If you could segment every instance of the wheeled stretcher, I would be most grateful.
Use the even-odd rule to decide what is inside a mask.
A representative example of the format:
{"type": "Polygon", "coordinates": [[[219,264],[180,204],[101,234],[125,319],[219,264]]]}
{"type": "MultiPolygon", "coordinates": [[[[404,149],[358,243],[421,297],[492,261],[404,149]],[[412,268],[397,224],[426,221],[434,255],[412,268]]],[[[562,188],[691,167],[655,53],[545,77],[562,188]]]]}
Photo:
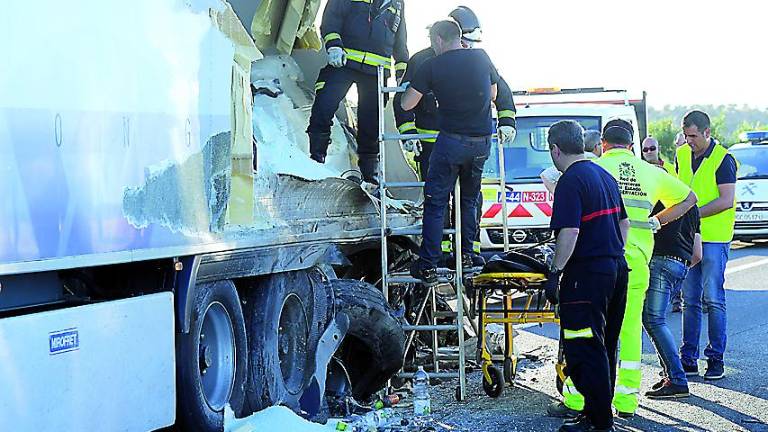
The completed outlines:
{"type": "MultiPolygon", "coordinates": [[[[514,325],[534,323],[560,323],[556,308],[546,300],[543,290],[543,284],[546,280],[547,265],[541,260],[519,252],[511,251],[501,257],[492,259],[486,265],[481,272],[470,279],[472,300],[477,309],[478,322],[478,350],[481,360],[483,376],[483,389],[487,395],[494,398],[499,396],[503,391],[505,383],[513,384],[516,375],[518,359],[514,347],[514,325]],[[494,358],[487,345],[487,328],[488,324],[503,324],[505,345],[504,343],[503,367],[499,368],[494,362],[494,358]]],[[[565,378],[563,374],[564,362],[560,351],[556,365],[558,390],[565,378]]]]}

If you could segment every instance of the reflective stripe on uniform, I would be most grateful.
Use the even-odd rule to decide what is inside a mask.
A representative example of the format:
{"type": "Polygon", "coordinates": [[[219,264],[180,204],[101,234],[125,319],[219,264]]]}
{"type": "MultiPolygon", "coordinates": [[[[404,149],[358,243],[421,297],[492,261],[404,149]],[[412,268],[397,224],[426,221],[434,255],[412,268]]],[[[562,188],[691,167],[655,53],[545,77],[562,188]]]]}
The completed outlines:
{"type": "Polygon", "coordinates": [[[328,33],[323,39],[326,44],[332,40],[341,39],[341,37],[339,33],[328,33]]]}
{"type": "Polygon", "coordinates": [[[640,370],[641,368],[641,362],[639,361],[624,361],[622,360],[619,367],[622,369],[636,370],[640,370]]]}
{"type": "Polygon", "coordinates": [[[398,71],[405,71],[407,67],[407,63],[403,62],[399,62],[395,64],[395,70],[398,71]]]}
{"type": "Polygon", "coordinates": [[[441,251],[444,252],[448,253],[452,252],[453,248],[453,242],[450,240],[443,240],[441,243],[441,251]]]}
{"type": "Polygon", "coordinates": [[[646,221],[642,221],[630,220],[630,227],[633,228],[651,230],[653,229],[653,225],[650,222],[646,221]]]}
{"type": "Polygon", "coordinates": [[[579,338],[593,338],[593,333],[590,327],[578,330],[573,330],[563,329],[564,338],[569,340],[579,338]]]}
{"type": "Polygon", "coordinates": [[[317,91],[323,88],[324,88],[325,82],[317,82],[315,85],[315,91],[317,91]]]}
{"type": "Polygon", "coordinates": [[[390,57],[389,58],[372,53],[353,49],[349,48],[344,49],[347,53],[347,59],[353,61],[364,64],[374,66],[382,66],[388,69],[392,69],[390,57]]]}
{"type": "Polygon", "coordinates": [[[408,122],[401,124],[398,128],[399,132],[404,134],[405,133],[409,131],[415,131],[416,129],[415,122],[408,122]]]}
{"type": "Polygon", "coordinates": [[[623,198],[624,206],[629,207],[638,208],[648,210],[653,210],[653,205],[649,202],[645,200],[639,200],[623,198]]]}
{"type": "Polygon", "coordinates": [[[620,385],[616,385],[615,388],[615,393],[620,394],[627,395],[638,394],[639,392],[639,388],[632,388],[620,385]]]}
{"type": "MultiPolygon", "coordinates": [[[[420,134],[431,134],[436,135],[440,132],[437,130],[433,130],[418,128],[417,126],[417,133],[420,134]]],[[[422,138],[421,141],[433,143],[436,142],[436,138],[422,138]]]]}
{"type": "Polygon", "coordinates": [[[474,241],[473,244],[473,252],[477,254],[479,254],[481,251],[481,242],[477,241],[474,241]]]}
{"type": "Polygon", "coordinates": [[[516,118],[516,112],[512,110],[500,110],[502,111],[498,111],[498,118],[516,118]]]}

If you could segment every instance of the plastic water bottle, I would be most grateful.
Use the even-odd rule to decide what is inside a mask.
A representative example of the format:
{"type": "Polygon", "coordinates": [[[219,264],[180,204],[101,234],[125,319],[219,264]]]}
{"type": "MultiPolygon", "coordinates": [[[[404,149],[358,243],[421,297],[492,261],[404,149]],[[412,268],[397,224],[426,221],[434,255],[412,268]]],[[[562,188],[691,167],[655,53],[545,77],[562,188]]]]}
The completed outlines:
{"type": "Polygon", "coordinates": [[[353,431],[377,431],[378,428],[391,426],[400,422],[399,417],[395,416],[393,408],[385,408],[378,410],[371,411],[363,415],[353,415],[350,420],[349,425],[353,431]]]}
{"type": "Polygon", "coordinates": [[[431,413],[431,403],[429,391],[429,376],[425,370],[420,366],[418,370],[414,375],[413,380],[413,394],[414,398],[413,405],[415,417],[429,416],[431,413]]]}

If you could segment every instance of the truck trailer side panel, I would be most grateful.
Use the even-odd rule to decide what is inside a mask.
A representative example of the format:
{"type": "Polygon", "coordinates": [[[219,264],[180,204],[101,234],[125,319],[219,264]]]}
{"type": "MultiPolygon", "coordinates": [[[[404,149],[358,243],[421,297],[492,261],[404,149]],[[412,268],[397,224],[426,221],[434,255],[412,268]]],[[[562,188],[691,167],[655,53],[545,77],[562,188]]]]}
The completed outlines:
{"type": "Polygon", "coordinates": [[[14,349],[0,349],[0,429],[19,432],[34,431],[148,431],[173,424],[176,412],[173,295],[167,292],[127,299],[14,317],[0,320],[0,346],[14,349]]]}

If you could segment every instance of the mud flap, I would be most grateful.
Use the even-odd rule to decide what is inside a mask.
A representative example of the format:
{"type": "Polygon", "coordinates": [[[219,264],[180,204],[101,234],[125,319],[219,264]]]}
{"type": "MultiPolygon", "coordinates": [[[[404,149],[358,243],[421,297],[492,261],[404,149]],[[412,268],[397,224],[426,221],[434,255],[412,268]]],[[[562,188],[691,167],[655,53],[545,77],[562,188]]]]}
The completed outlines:
{"type": "Polygon", "coordinates": [[[307,413],[310,417],[314,417],[320,412],[323,402],[329,365],[332,359],[333,355],[340,346],[349,328],[350,323],[347,315],[343,313],[339,313],[330,323],[318,341],[317,348],[314,358],[315,358],[314,372],[309,384],[303,393],[299,401],[301,409],[307,413]]]}

